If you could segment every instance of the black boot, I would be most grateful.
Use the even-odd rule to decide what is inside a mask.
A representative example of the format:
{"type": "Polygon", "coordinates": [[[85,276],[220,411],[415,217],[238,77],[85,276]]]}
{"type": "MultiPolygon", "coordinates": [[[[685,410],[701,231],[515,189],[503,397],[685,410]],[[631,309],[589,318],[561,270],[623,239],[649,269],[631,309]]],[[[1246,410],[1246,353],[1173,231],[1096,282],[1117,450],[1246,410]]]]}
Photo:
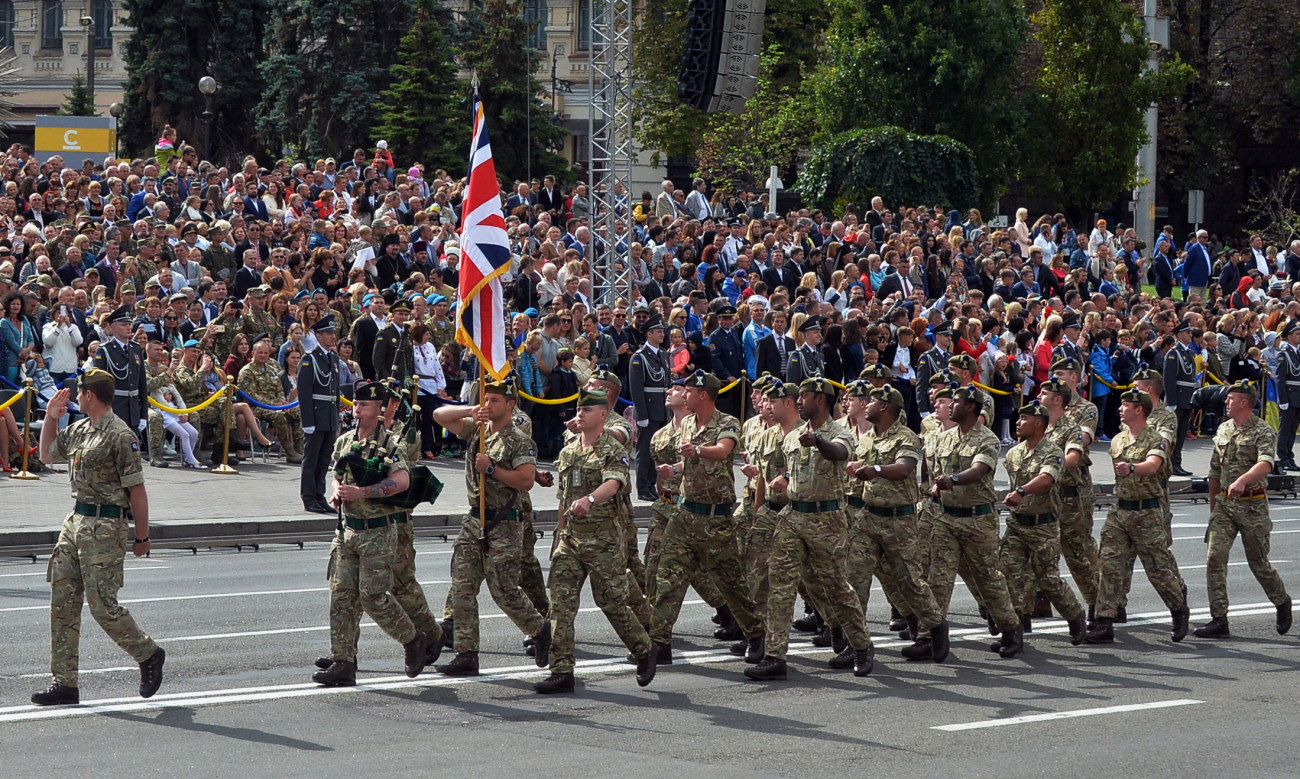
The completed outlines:
{"type": "Polygon", "coordinates": [[[907,659],[913,661],[931,660],[933,656],[932,640],[927,639],[919,639],[911,645],[900,650],[900,654],[907,659]]]}
{"type": "Polygon", "coordinates": [[[989,633],[992,636],[999,636],[1001,633],[1001,628],[984,606],[980,605],[979,610],[980,616],[986,621],[989,633]]]}
{"type": "Polygon", "coordinates": [[[748,678],[761,681],[787,680],[787,662],[783,659],[778,659],[766,655],[755,667],[744,669],[744,675],[748,678]]]}
{"type": "Polygon", "coordinates": [[[1006,660],[1014,657],[1022,651],[1024,647],[1023,630],[1020,626],[1010,631],[1004,630],[1002,636],[1002,645],[999,651],[999,655],[1006,660]]]}
{"type": "Polygon", "coordinates": [[[732,643],[728,648],[730,653],[734,655],[741,656],[745,655],[749,645],[749,639],[744,639],[732,643]]]}
{"type": "Polygon", "coordinates": [[[1230,637],[1229,623],[1226,617],[1214,617],[1209,623],[1194,630],[1193,633],[1197,638],[1226,638],[1230,637]]]}
{"type": "Polygon", "coordinates": [[[337,659],[329,667],[312,675],[312,681],[327,687],[356,686],[356,663],[337,659]]]}
{"type": "Polygon", "coordinates": [[[854,653],[854,673],[855,677],[865,677],[869,675],[874,667],[874,646],[869,646],[868,648],[860,650],[852,650],[854,653]]]}
{"type": "Polygon", "coordinates": [[[931,641],[931,657],[935,663],[941,663],[948,658],[950,648],[950,643],[949,639],[950,627],[948,622],[945,620],[930,629],[931,641]]]}
{"type": "Polygon", "coordinates": [[[718,609],[718,615],[721,619],[719,628],[714,631],[714,639],[721,641],[734,641],[744,638],[744,635],[735,619],[731,610],[727,606],[723,606],[718,609]]]}
{"type": "Polygon", "coordinates": [[[563,674],[557,673],[553,673],[546,679],[534,684],[534,688],[537,693],[543,694],[570,693],[574,692],[575,686],[575,679],[574,674],[570,673],[563,674]]]}
{"type": "Polygon", "coordinates": [[[907,626],[907,621],[897,608],[891,602],[891,617],[889,625],[889,630],[896,632],[904,630],[907,626]]]}
{"type": "Polygon", "coordinates": [[[812,646],[819,648],[827,648],[831,647],[833,643],[832,634],[832,630],[829,625],[823,624],[820,631],[812,637],[812,646]]]}
{"type": "Polygon", "coordinates": [[[442,643],[444,648],[454,648],[454,622],[453,618],[448,618],[441,621],[441,626],[443,635],[443,639],[442,643]]]}
{"type": "Polygon", "coordinates": [[[440,639],[435,641],[431,638],[427,641],[426,649],[425,668],[434,666],[437,661],[440,657],[443,650],[443,641],[440,639]]]}
{"type": "Polygon", "coordinates": [[[1068,621],[1068,625],[1071,645],[1077,646],[1081,644],[1084,640],[1087,628],[1085,621],[1083,617],[1076,617],[1075,619],[1068,621]]]}
{"type": "Polygon", "coordinates": [[[1127,624],[1127,615],[1125,606],[1119,606],[1116,611],[1116,615],[1113,620],[1113,624],[1127,624]]]}
{"type": "Polygon", "coordinates": [[[656,656],[656,665],[660,666],[673,664],[673,660],[671,644],[665,644],[654,642],[654,649],[656,656]]]}
{"type": "Polygon", "coordinates": [[[32,703],[39,706],[62,705],[79,705],[79,688],[52,683],[48,689],[43,692],[33,693],[30,699],[32,703]]]}
{"type": "Polygon", "coordinates": [[[331,658],[327,657],[319,657],[314,662],[315,667],[322,670],[329,668],[335,661],[331,658]]]}
{"type": "Polygon", "coordinates": [[[746,664],[756,665],[761,661],[764,655],[765,647],[765,634],[759,634],[759,635],[749,639],[744,656],[744,660],[746,664]]]}
{"type": "Polygon", "coordinates": [[[404,670],[408,678],[416,678],[425,667],[427,660],[428,636],[421,631],[417,631],[416,637],[411,641],[403,645],[404,651],[404,670]]]}
{"type": "Polygon", "coordinates": [[[846,651],[849,647],[849,643],[842,628],[836,627],[831,630],[831,646],[834,652],[839,653],[846,651]]]}
{"type": "Polygon", "coordinates": [[[1186,636],[1188,632],[1190,616],[1190,611],[1185,600],[1184,602],[1178,609],[1171,611],[1172,619],[1171,640],[1176,643],[1181,642],[1186,636]]]}
{"type": "Polygon", "coordinates": [[[849,647],[837,654],[828,661],[828,667],[838,670],[844,670],[854,668],[855,650],[849,647]]]}
{"type": "Polygon", "coordinates": [[[163,681],[163,668],[166,657],[165,649],[158,647],[152,656],[140,664],[140,670],[141,676],[139,688],[139,693],[142,698],[150,698],[157,692],[163,681]]]}
{"type": "Polygon", "coordinates": [[[1284,635],[1288,633],[1292,625],[1292,600],[1289,598],[1282,604],[1277,605],[1277,617],[1276,628],[1279,635],[1284,635]]]}
{"type": "Polygon", "coordinates": [[[542,630],[533,637],[534,660],[538,668],[546,668],[549,664],[549,654],[552,642],[552,629],[550,621],[546,621],[542,630]]]}
{"type": "Polygon", "coordinates": [[[440,673],[449,676],[479,676],[479,655],[477,651],[457,653],[450,663],[439,666],[435,669],[440,673]]]}
{"type": "Polygon", "coordinates": [[[1091,644],[1096,644],[1113,643],[1115,639],[1113,627],[1113,620],[1108,618],[1098,617],[1095,621],[1092,628],[1088,630],[1085,636],[1086,643],[1091,644]]]}
{"type": "Polygon", "coordinates": [[[906,628],[898,633],[900,640],[909,641],[916,641],[920,634],[919,623],[919,618],[914,614],[910,614],[905,618],[906,628]]]}
{"type": "Polygon", "coordinates": [[[1052,616],[1052,608],[1050,600],[1044,592],[1036,592],[1034,606],[1031,612],[1030,616],[1040,619],[1050,619],[1052,616]]]}
{"type": "Polygon", "coordinates": [[[1032,619],[1032,615],[1028,613],[1021,616],[1021,626],[1023,634],[1030,634],[1033,632],[1032,619]]]}
{"type": "Polygon", "coordinates": [[[1095,621],[1095,605],[1089,605],[1087,609],[1086,622],[1087,629],[1091,629],[1095,621]]]}
{"type": "Polygon", "coordinates": [[[819,632],[824,623],[820,615],[813,611],[798,619],[794,620],[792,627],[795,631],[803,633],[812,633],[819,632]]]}
{"type": "Polygon", "coordinates": [[[652,644],[651,649],[644,654],[637,662],[636,683],[641,687],[645,687],[649,685],[656,675],[656,653],[652,644]]]}

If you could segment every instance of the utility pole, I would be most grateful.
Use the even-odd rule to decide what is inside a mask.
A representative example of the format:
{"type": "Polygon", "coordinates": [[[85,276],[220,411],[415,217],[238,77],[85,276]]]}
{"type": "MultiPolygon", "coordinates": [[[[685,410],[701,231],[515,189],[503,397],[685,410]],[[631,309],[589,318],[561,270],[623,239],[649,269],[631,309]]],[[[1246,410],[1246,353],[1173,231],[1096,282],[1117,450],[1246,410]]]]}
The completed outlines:
{"type": "Polygon", "coordinates": [[[86,46],[86,59],[87,73],[85,82],[92,116],[96,113],[95,108],[95,21],[93,16],[87,15],[80,18],[80,23],[87,31],[86,46]]]}
{"type": "MultiPolygon", "coordinates": [[[[1139,240],[1154,249],[1155,228],[1157,157],[1158,109],[1153,102],[1146,108],[1145,119],[1147,142],[1138,152],[1136,163],[1141,181],[1133,193],[1134,224],[1139,240]]],[[[1148,53],[1147,70],[1150,74],[1159,72],[1160,52],[1169,46],[1168,19],[1157,15],[1156,0],[1144,0],[1143,20],[1148,53]]]]}

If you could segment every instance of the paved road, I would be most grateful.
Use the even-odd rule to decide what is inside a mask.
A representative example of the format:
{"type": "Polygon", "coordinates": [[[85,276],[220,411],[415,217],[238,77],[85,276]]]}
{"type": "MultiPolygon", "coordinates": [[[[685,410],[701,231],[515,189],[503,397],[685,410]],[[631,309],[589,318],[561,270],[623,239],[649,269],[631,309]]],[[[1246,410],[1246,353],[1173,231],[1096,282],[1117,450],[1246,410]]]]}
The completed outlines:
{"type": "MultiPolygon", "coordinates": [[[[361,632],[362,688],[340,692],[317,689],[308,681],[310,660],[328,650],[325,544],[304,548],[264,547],[260,553],[164,553],[130,562],[122,597],[140,621],[169,651],[167,684],[153,701],[135,698],[138,672],[86,617],[81,708],[38,711],[23,704],[47,679],[48,623],[43,565],[0,564],[0,723],[12,758],[19,743],[30,761],[6,760],[6,775],[47,775],[52,760],[63,770],[139,776],[243,772],[254,776],[342,774],[345,767],[383,776],[450,768],[462,776],[512,776],[560,770],[566,776],[655,776],[688,771],[694,776],[810,775],[814,772],[1015,776],[1125,774],[1295,776],[1294,722],[1300,711],[1299,635],[1276,636],[1273,613],[1236,550],[1231,571],[1233,640],[1168,642],[1168,615],[1145,579],[1138,577],[1129,612],[1135,615],[1114,646],[1072,648],[1058,620],[1038,626],[1023,657],[1004,662],[993,655],[967,592],[956,590],[954,658],[942,665],[908,663],[896,654],[901,643],[884,631],[884,603],[877,599],[868,614],[880,653],[875,673],[865,680],[824,668],[830,650],[813,650],[804,637],[792,642],[790,682],[765,686],[743,681],[740,663],[711,639],[710,610],[690,592],[676,639],[678,662],[641,691],[614,633],[586,596],[579,622],[579,693],[545,699],[529,688],[542,674],[519,651],[519,635],[483,593],[483,676],[472,680],[402,676],[400,647],[371,625],[361,632]]],[[[1206,619],[1202,537],[1206,507],[1176,504],[1175,551],[1188,578],[1196,624],[1206,619]]],[[[1300,589],[1300,503],[1275,503],[1274,558],[1285,580],[1300,589]]],[[[438,610],[447,589],[450,546],[431,540],[418,543],[420,578],[438,610]]]]}

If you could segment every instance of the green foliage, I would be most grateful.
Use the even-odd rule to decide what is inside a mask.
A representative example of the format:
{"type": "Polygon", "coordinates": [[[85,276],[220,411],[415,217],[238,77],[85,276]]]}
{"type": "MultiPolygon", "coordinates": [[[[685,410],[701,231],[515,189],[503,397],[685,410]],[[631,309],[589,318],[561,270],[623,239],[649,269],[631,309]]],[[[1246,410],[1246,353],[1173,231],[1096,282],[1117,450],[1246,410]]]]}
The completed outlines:
{"type": "Polygon", "coordinates": [[[872,196],[881,195],[887,203],[940,204],[961,210],[977,203],[979,179],[974,155],[967,146],[949,137],[915,135],[897,127],[881,127],[867,130],[853,130],[835,135],[816,144],[794,187],[801,197],[815,207],[838,208],[849,202],[866,203],[872,196]]]}
{"type": "Polygon", "coordinates": [[[55,115],[62,116],[98,116],[95,105],[84,78],[79,73],[73,76],[71,91],[66,97],[62,106],[56,111],[55,115]]]}
{"type": "Polygon", "coordinates": [[[469,113],[464,97],[468,92],[468,86],[457,82],[458,65],[445,31],[451,26],[451,15],[438,0],[413,0],[411,25],[401,39],[398,60],[390,69],[390,83],[380,94],[374,106],[380,118],[373,131],[376,138],[385,138],[404,160],[423,162],[428,170],[440,168],[454,171],[464,167],[470,134],[469,113]]]}
{"type": "MultiPolygon", "coordinates": [[[[569,162],[550,149],[560,147],[568,133],[552,119],[550,106],[539,100],[540,86],[535,77],[539,61],[539,52],[528,47],[528,29],[524,20],[522,3],[518,0],[485,0],[477,12],[466,17],[461,30],[463,68],[477,75],[498,176],[504,181],[519,180],[553,173],[560,180],[571,178],[569,162]]],[[[468,128],[470,109],[467,102],[462,117],[468,128]]]]}

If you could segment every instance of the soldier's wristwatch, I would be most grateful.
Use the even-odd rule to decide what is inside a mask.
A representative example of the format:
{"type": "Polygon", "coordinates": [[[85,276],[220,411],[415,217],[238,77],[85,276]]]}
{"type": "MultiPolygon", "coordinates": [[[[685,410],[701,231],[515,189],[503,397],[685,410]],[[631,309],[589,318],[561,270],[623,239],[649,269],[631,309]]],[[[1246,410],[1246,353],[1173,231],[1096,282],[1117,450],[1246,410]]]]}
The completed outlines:
{"type": "Polygon", "coordinates": [[[485,475],[491,476],[495,473],[496,469],[495,464],[490,464],[485,470],[485,475]]]}
{"type": "Polygon", "coordinates": [[[1026,489],[1022,486],[1018,486],[1014,488],[1014,492],[1018,494],[1023,498],[1026,494],[1026,489]]]}
{"type": "Polygon", "coordinates": [[[883,471],[881,466],[877,464],[873,466],[874,473],[878,476],[882,475],[883,471]]]}
{"type": "Polygon", "coordinates": [[[590,505],[595,505],[596,501],[593,495],[589,494],[585,497],[590,505]]]}

